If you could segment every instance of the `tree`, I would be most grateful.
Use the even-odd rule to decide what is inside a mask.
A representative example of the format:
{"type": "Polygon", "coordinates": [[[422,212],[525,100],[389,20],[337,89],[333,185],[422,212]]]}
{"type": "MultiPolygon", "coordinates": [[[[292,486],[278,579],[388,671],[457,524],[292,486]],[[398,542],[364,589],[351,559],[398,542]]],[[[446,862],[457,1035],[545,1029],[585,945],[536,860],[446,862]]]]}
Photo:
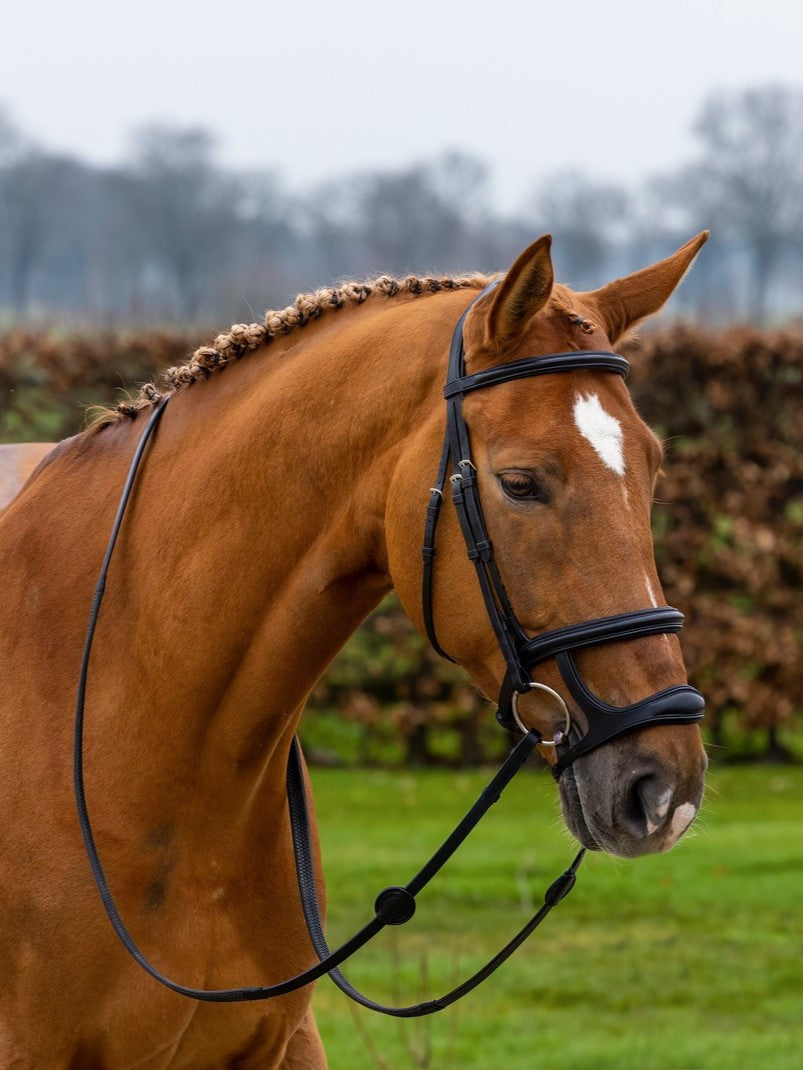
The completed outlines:
{"type": "MultiPolygon", "coordinates": [[[[279,306],[302,289],[306,280],[305,261],[309,243],[297,224],[295,205],[285,191],[277,173],[271,170],[258,169],[238,172],[235,177],[237,196],[235,210],[237,222],[236,255],[227,266],[222,292],[227,296],[230,314],[258,318],[260,308],[279,306]]],[[[321,276],[312,272],[312,282],[316,283],[321,276]]]]}
{"type": "Polygon", "coordinates": [[[449,152],[432,160],[400,169],[364,172],[331,182],[315,191],[307,203],[313,234],[331,275],[385,272],[395,273],[457,270],[476,266],[475,239],[480,229],[476,221],[486,218],[488,173],[485,163],[463,153],[449,152]]]}
{"type": "Polygon", "coordinates": [[[616,243],[617,233],[626,221],[629,210],[629,196],[625,190],[615,184],[596,182],[574,171],[555,172],[540,185],[533,202],[537,222],[535,228],[549,231],[555,239],[555,262],[561,277],[576,288],[592,287],[599,284],[616,243]]]}
{"type": "Polygon", "coordinates": [[[20,150],[23,141],[6,108],[0,106],[0,171],[4,170],[13,160],[20,150]]]}
{"type": "Polygon", "coordinates": [[[46,238],[47,201],[43,187],[47,184],[47,157],[39,150],[28,144],[18,131],[5,110],[0,110],[0,242],[5,280],[4,288],[12,308],[17,312],[24,311],[28,301],[32,274],[46,238]]]}
{"type": "Polygon", "coordinates": [[[19,314],[25,313],[31,300],[34,277],[62,233],[69,214],[68,200],[74,192],[73,178],[78,165],[68,158],[48,154],[37,148],[25,148],[4,168],[0,176],[0,230],[7,277],[6,289],[12,309],[19,314]]]}
{"type": "Polygon", "coordinates": [[[791,245],[803,239],[803,89],[773,85],[713,95],[705,102],[694,127],[702,149],[698,162],[687,172],[685,186],[696,213],[748,251],[751,277],[749,313],[759,324],[766,320],[769,289],[782,258],[791,245]]]}
{"type": "MultiPolygon", "coordinates": [[[[628,232],[623,248],[622,269],[626,272],[633,271],[662,258],[669,249],[679,247],[695,233],[710,228],[712,222],[695,204],[696,182],[684,167],[681,171],[653,175],[644,181],[635,194],[627,228],[628,232]]],[[[703,253],[672,298],[671,314],[711,325],[730,322],[735,317],[739,298],[738,269],[731,246],[716,228],[703,253]]]]}
{"type": "Polygon", "coordinates": [[[235,210],[237,186],[233,178],[218,168],[213,161],[214,142],[210,134],[202,129],[153,125],[140,129],[135,135],[131,172],[127,179],[127,200],[132,221],[136,224],[143,247],[153,264],[172,288],[181,314],[191,320],[197,316],[211,280],[221,273],[237,229],[235,210]]]}

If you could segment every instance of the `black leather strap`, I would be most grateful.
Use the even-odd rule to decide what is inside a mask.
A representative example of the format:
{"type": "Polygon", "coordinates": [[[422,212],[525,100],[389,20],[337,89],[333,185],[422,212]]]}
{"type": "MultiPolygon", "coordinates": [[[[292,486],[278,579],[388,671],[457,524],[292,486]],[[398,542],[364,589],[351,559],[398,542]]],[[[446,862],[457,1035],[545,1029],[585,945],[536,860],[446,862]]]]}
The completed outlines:
{"type": "Polygon", "coordinates": [[[673,607],[666,606],[645,609],[599,618],[547,632],[527,641],[521,651],[523,657],[531,668],[555,656],[562,651],[570,651],[593,646],[658,634],[680,632],[685,616],[673,607]]]}
{"type": "MultiPolygon", "coordinates": [[[[677,685],[656,693],[626,707],[615,707],[598,700],[583,679],[571,654],[576,650],[653,635],[680,632],[684,615],[672,607],[664,606],[635,611],[592,620],[550,631],[526,642],[521,651],[521,656],[530,671],[546,660],[554,658],[571,695],[585,715],[589,726],[586,735],[569,747],[568,742],[557,749],[558,760],[551,768],[556,779],[570,763],[581,755],[629,731],[648,724],[693,723],[702,719],[705,701],[698,691],[688,685],[677,685]]],[[[497,719],[502,726],[513,733],[521,732],[513,715],[512,698],[517,688],[514,680],[508,672],[500,690],[497,719]]]]}
{"type": "Polygon", "coordinates": [[[595,370],[613,372],[627,378],[631,364],[621,355],[607,351],[573,351],[562,353],[528,357],[492,367],[470,375],[463,375],[446,383],[443,396],[447,399],[479,389],[528,377],[579,370],[595,370]]]}
{"type": "Polygon", "coordinates": [[[575,700],[589,719],[589,728],[585,735],[573,745],[558,749],[558,759],[550,769],[557,780],[565,768],[578,757],[623,734],[648,725],[694,723],[702,718],[705,704],[702,695],[690,685],[676,685],[662,690],[626,707],[617,707],[604,702],[592,693],[583,679],[570,652],[557,653],[556,659],[561,675],[575,700]]]}
{"type": "Polygon", "coordinates": [[[295,991],[329,973],[345,993],[368,1008],[401,1017],[422,1016],[444,1008],[478,985],[504,962],[573,886],[575,874],[583,855],[582,850],[567,871],[548,889],[544,904],[526,926],[482,969],[441,998],[402,1008],[385,1007],[358,993],[336,968],[389,924],[401,924],[414,915],[416,895],[431,881],[496,801],[542,737],[535,731],[528,732],[513,748],[504,763],[463,819],[430,859],[404,887],[385,888],[376,898],[374,917],[336,950],[330,951],[325,940],[319,912],[299,744],[295,738],[291,742],[287,770],[287,794],[298,881],[308,932],[321,961],[278,984],[224,989],[201,989],[176,982],[157,969],[137,946],[119,913],[98,853],[87,807],[84,780],[83,747],[86,695],[91,654],[109,568],[143,454],[169,400],[167,396],[152,413],[135,450],[102,563],[90,611],[77,688],[73,752],[74,791],[80,829],[96,886],[114,931],[129,954],[157,982],[179,994],[202,1002],[225,1003],[272,999],[295,991]]]}
{"type": "Polygon", "coordinates": [[[422,585],[422,603],[425,627],[428,638],[436,652],[447,661],[457,663],[440,645],[436,632],[433,613],[433,570],[436,551],[436,530],[443,499],[450,452],[448,438],[445,439],[435,484],[430,489],[430,496],[426,511],[425,528],[422,549],[423,562],[422,585]]]}
{"type": "MultiPolygon", "coordinates": [[[[384,1005],[367,997],[352,985],[338,968],[328,970],[332,981],[352,1000],[373,1011],[400,1018],[421,1017],[445,1009],[478,986],[505,962],[574,886],[576,873],[585,852],[582,848],[565,872],[552,883],[545,894],[542,906],[512,939],[480,969],[441,997],[401,1007],[384,1005]]],[[[390,892],[399,902],[412,902],[413,909],[405,911],[400,923],[389,920],[388,924],[401,923],[413,917],[415,897],[430,881],[461,844],[502,792],[541,738],[537,733],[529,733],[518,746],[527,745],[523,749],[515,748],[499,771],[454,831],[421,870],[402,888],[385,889],[378,898],[378,902],[390,892]]],[[[288,767],[288,795],[299,888],[309,935],[316,953],[325,962],[331,955],[323,932],[312,859],[308,820],[298,744],[294,739],[288,767]]]]}

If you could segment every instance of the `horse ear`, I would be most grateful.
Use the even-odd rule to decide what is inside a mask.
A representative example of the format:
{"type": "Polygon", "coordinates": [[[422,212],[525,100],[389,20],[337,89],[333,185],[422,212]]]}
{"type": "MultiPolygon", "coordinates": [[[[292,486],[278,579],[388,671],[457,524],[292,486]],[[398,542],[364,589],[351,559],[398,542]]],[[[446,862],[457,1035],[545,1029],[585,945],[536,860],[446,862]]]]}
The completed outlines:
{"type": "Polygon", "coordinates": [[[553,268],[550,254],[551,236],[545,234],[527,248],[517,259],[507,273],[505,279],[494,293],[485,323],[485,343],[487,347],[498,350],[508,345],[521,334],[533,316],[544,306],[550,295],[554,280],[553,268]]]}
{"type": "Polygon", "coordinates": [[[691,266],[698,252],[709,236],[709,231],[703,231],[663,261],[612,282],[595,291],[579,296],[596,310],[606,328],[609,340],[614,343],[641,320],[659,310],[681,281],[691,266]]]}

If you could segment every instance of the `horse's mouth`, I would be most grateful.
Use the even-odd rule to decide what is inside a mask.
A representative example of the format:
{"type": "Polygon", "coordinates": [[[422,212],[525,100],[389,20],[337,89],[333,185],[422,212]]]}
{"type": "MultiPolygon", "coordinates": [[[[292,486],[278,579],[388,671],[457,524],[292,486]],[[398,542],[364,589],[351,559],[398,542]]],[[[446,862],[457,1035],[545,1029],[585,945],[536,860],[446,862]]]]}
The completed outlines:
{"type": "Polygon", "coordinates": [[[573,767],[569,765],[563,772],[559,781],[559,793],[565,822],[569,830],[582,846],[590,850],[604,850],[603,846],[599,844],[592,834],[586,821],[573,767]]]}
{"type": "Polygon", "coordinates": [[[600,752],[582,757],[564,770],[559,781],[559,791],[564,819],[570,832],[586,848],[629,858],[670,850],[687,830],[697,813],[702,797],[705,760],[701,761],[698,769],[682,780],[670,776],[653,763],[643,765],[641,773],[629,781],[605,760],[602,771],[593,763],[611,757],[600,752]]]}
{"type": "Polygon", "coordinates": [[[563,773],[559,782],[560,795],[564,819],[569,830],[582,846],[589,850],[602,851],[618,857],[636,857],[646,854],[661,852],[666,849],[662,835],[650,833],[647,829],[634,835],[631,831],[620,828],[612,814],[607,821],[603,809],[595,806],[588,813],[589,801],[585,800],[578,784],[574,768],[570,766],[563,773]]]}

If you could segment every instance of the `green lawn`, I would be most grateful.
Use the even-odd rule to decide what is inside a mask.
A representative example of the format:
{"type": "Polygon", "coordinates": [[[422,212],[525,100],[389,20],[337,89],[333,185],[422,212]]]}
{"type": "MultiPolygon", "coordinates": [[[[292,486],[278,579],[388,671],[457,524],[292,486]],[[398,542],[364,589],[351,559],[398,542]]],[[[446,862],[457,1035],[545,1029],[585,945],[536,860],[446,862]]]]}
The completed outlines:
{"type": "MultiPolygon", "coordinates": [[[[435,1068],[439,1070],[533,1070],[794,1070],[803,1066],[803,768],[716,768],[709,776],[708,799],[696,827],[671,854],[630,861],[587,855],[574,892],[499,972],[460,1004],[428,1020],[399,1022],[356,1008],[326,979],[319,984],[314,1002],[332,1070],[435,1068]]],[[[345,968],[348,977],[376,999],[406,1003],[443,992],[486,960],[521,926],[546,886],[572,856],[572,846],[562,826],[551,777],[523,772],[457,855],[420,897],[416,918],[400,930],[387,930],[345,968]]],[[[368,919],[375,892],[389,883],[405,883],[461,815],[488,777],[474,772],[395,772],[315,769],[313,775],[329,890],[329,941],[333,946],[368,919]]]]}

